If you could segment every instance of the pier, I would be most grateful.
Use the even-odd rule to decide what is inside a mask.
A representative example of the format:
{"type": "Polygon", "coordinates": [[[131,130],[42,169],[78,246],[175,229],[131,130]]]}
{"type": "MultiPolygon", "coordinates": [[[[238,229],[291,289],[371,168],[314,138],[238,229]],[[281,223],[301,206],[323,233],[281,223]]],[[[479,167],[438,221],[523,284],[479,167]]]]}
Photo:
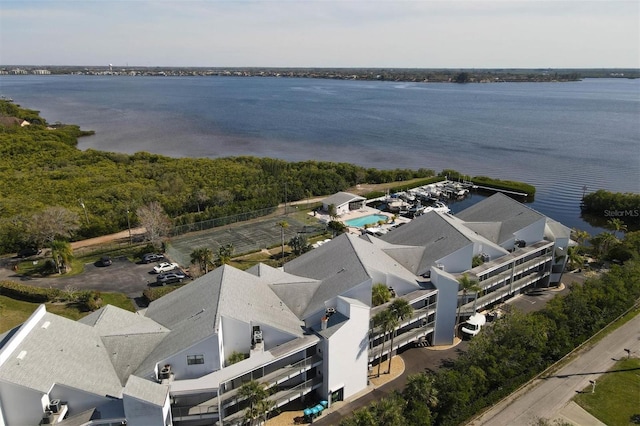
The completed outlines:
{"type": "Polygon", "coordinates": [[[492,187],[485,186],[481,185],[475,185],[474,183],[473,187],[474,189],[478,189],[491,191],[504,193],[505,194],[517,196],[525,198],[529,195],[526,193],[514,191],[503,189],[492,187]]]}

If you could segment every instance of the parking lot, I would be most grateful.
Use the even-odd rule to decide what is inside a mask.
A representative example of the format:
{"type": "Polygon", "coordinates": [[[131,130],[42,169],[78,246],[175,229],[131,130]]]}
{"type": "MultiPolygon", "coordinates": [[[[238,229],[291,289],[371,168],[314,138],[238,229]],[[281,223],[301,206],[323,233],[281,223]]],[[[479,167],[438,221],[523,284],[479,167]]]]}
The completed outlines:
{"type": "Polygon", "coordinates": [[[156,274],[150,273],[155,263],[143,264],[134,263],[125,257],[112,258],[113,263],[109,266],[98,266],[94,263],[84,264],[84,270],[81,274],[72,276],[61,276],[42,278],[34,278],[18,275],[9,269],[0,268],[0,281],[4,279],[18,281],[40,287],[49,287],[61,289],[87,290],[95,290],[105,292],[121,292],[133,299],[139,298],[150,283],[156,283],[156,274]]]}

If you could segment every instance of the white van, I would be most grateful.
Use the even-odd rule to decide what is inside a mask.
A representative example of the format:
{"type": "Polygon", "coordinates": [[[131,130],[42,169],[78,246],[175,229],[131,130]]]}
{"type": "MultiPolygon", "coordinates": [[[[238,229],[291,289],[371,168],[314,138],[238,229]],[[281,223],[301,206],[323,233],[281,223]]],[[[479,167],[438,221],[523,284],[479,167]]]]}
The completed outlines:
{"type": "Polygon", "coordinates": [[[480,331],[482,327],[486,324],[486,316],[480,313],[476,313],[470,317],[463,325],[461,331],[470,337],[476,336],[480,331]]]}

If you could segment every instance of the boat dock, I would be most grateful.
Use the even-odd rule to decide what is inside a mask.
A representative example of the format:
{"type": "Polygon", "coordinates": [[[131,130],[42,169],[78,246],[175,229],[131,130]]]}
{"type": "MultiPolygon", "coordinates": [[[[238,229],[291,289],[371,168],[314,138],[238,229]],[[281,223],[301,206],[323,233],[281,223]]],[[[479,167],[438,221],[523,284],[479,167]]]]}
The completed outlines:
{"type": "Polygon", "coordinates": [[[505,194],[517,196],[526,198],[528,195],[527,193],[519,192],[508,190],[491,187],[479,185],[474,184],[473,188],[476,189],[486,190],[491,191],[504,193],[505,194]]]}

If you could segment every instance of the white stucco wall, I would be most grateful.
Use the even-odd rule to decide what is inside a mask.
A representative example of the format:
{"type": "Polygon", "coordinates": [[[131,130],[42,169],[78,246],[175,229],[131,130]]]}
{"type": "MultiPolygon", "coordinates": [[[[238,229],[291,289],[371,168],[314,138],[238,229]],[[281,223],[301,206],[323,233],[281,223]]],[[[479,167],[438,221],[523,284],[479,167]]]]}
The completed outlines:
{"type": "Polygon", "coordinates": [[[364,389],[367,385],[368,365],[368,341],[370,308],[359,303],[354,303],[340,298],[337,302],[336,309],[350,319],[327,340],[323,356],[325,369],[324,374],[323,394],[327,398],[330,393],[344,387],[344,398],[348,398],[364,389]]]}
{"type": "Polygon", "coordinates": [[[159,362],[160,367],[166,364],[170,364],[172,372],[176,380],[180,380],[200,377],[201,376],[220,369],[220,358],[218,348],[218,338],[215,334],[202,341],[190,347],[185,349],[173,356],[163,361],[159,362]],[[204,364],[190,365],[187,364],[187,355],[204,355],[204,364]]]}
{"type": "Polygon", "coordinates": [[[235,351],[246,354],[250,353],[251,343],[251,325],[247,323],[239,321],[235,319],[227,317],[221,317],[221,327],[223,338],[223,352],[222,356],[223,362],[235,351]]]}
{"type": "Polygon", "coordinates": [[[443,257],[436,262],[442,264],[447,272],[455,273],[464,271],[470,269],[472,265],[473,251],[473,243],[468,243],[470,244],[450,254],[443,257]]]}
{"type": "MultiPolygon", "coordinates": [[[[70,415],[76,414],[84,411],[104,404],[113,401],[113,399],[103,396],[94,394],[75,388],[59,384],[55,384],[49,393],[49,399],[52,400],[58,399],[62,401],[67,401],[68,410],[70,415]]],[[[112,395],[116,397],[120,395],[112,395]]]]}
{"type": "Polygon", "coordinates": [[[152,425],[165,426],[169,424],[165,415],[165,410],[163,406],[154,405],[125,394],[123,397],[123,404],[128,426],[150,426],[152,425]]]}
{"type": "Polygon", "coordinates": [[[37,425],[42,419],[44,408],[42,405],[42,397],[43,393],[20,386],[5,382],[0,381],[0,400],[2,400],[3,415],[4,421],[7,426],[14,425],[37,425]]]}
{"type": "Polygon", "coordinates": [[[433,345],[449,345],[453,343],[455,322],[457,309],[457,298],[459,283],[454,277],[447,273],[436,268],[431,268],[431,281],[438,290],[438,295],[436,313],[435,330],[433,336],[433,345]]]}
{"type": "MultiPolygon", "coordinates": [[[[527,245],[538,242],[544,239],[544,234],[546,222],[546,218],[541,218],[541,219],[526,227],[514,233],[515,239],[524,240],[527,244],[527,245]]],[[[513,246],[513,240],[511,244],[513,246]]]]}
{"type": "MultiPolygon", "coordinates": [[[[355,299],[360,301],[370,307],[371,303],[372,285],[373,285],[372,281],[373,280],[369,279],[358,285],[353,287],[349,290],[343,293],[342,296],[355,299]]],[[[331,301],[334,303],[336,301],[331,301]]]]}

